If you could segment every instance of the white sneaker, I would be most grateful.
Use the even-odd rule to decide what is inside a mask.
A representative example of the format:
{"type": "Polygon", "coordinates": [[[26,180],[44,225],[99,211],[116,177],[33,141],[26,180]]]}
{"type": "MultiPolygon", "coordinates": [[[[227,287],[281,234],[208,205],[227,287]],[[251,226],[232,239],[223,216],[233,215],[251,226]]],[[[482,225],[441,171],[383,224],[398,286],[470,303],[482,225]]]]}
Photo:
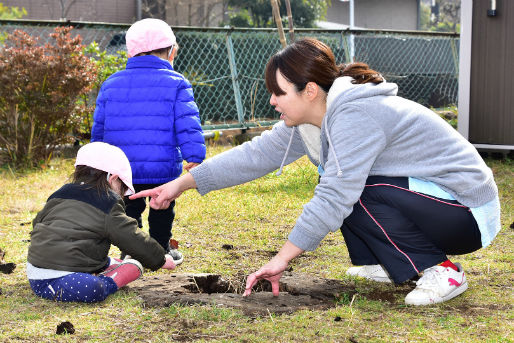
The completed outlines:
{"type": "Polygon", "coordinates": [[[462,267],[459,263],[455,263],[459,270],[455,271],[453,268],[437,265],[424,270],[423,275],[416,283],[416,288],[408,294],[405,299],[405,303],[408,305],[428,305],[443,302],[451,299],[463,293],[468,287],[467,281],[462,267]]]}
{"type": "Polygon", "coordinates": [[[381,265],[364,265],[366,266],[352,267],[346,271],[346,275],[356,276],[361,277],[378,282],[393,283],[393,281],[385,270],[381,265]]]}

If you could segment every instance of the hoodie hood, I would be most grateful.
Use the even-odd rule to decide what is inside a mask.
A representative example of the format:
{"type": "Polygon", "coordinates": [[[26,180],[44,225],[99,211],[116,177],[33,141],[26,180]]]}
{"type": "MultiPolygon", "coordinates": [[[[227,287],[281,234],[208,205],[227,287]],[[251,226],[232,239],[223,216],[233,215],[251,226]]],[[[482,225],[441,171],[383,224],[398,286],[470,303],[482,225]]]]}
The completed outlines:
{"type": "MultiPolygon", "coordinates": [[[[335,159],[338,169],[337,176],[342,177],[342,170],[339,165],[336,153],[332,143],[327,123],[328,117],[335,112],[334,109],[345,103],[350,102],[354,100],[381,95],[392,96],[396,96],[398,89],[397,85],[393,83],[389,83],[385,81],[379,84],[370,83],[362,84],[352,84],[353,78],[348,76],[344,76],[336,79],[331,87],[327,96],[327,108],[326,113],[323,119],[322,128],[324,128],[325,134],[329,143],[329,148],[335,159]]],[[[299,132],[312,160],[318,163],[320,162],[321,140],[321,129],[309,124],[302,124],[298,126],[299,132]]],[[[290,139],[279,170],[276,175],[280,175],[289,151],[296,127],[293,127],[290,139]]]]}
{"type": "Polygon", "coordinates": [[[370,83],[362,84],[352,84],[353,78],[348,76],[344,76],[336,79],[331,87],[327,96],[327,110],[326,114],[333,112],[332,107],[358,99],[361,99],[381,95],[392,96],[396,96],[398,89],[397,85],[393,83],[389,83],[385,81],[379,84],[370,83]]]}

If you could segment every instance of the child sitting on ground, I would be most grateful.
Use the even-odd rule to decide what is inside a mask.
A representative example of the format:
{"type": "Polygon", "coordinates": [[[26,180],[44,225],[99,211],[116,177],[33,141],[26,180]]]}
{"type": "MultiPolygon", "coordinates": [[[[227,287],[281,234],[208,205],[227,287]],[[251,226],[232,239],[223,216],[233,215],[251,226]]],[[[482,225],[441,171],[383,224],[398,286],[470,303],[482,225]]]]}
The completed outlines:
{"type": "Polygon", "coordinates": [[[124,209],[123,196],[133,194],[132,173],[129,161],[121,149],[103,142],[96,142],[82,146],[77,154],[72,182],[63,186],[49,197],[46,204],[33,221],[33,230],[31,234],[31,243],[28,250],[27,275],[32,289],[36,295],[47,299],[66,302],[95,302],[104,300],[107,296],[114,293],[121,287],[139,278],[143,272],[143,266],[152,270],[163,269],[174,269],[175,265],[171,256],[167,255],[159,243],[138,228],[136,220],[127,216],[124,209]],[[111,244],[130,254],[131,258],[123,260],[107,257],[111,244]]]}

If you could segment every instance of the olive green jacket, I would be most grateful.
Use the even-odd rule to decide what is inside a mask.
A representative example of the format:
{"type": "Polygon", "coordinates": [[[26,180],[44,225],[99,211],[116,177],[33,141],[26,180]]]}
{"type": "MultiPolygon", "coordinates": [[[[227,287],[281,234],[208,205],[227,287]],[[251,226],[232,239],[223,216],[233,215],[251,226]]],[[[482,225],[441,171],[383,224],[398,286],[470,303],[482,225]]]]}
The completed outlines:
{"type": "Polygon", "coordinates": [[[46,204],[33,221],[33,230],[31,234],[31,243],[28,250],[28,262],[37,267],[42,268],[75,272],[96,272],[108,263],[108,254],[111,244],[115,245],[134,259],[138,260],[143,266],[152,270],[158,270],[165,262],[165,252],[159,243],[138,228],[136,220],[126,215],[122,198],[113,192],[106,193],[77,184],[66,184],[49,197],[46,204]]]}

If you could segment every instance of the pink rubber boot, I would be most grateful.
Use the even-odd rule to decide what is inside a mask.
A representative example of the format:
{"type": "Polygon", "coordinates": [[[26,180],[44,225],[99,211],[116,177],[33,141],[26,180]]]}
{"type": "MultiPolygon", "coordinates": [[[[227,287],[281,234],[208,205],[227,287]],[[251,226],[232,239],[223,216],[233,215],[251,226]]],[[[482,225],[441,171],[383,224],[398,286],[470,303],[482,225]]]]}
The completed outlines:
{"type": "Polygon", "coordinates": [[[120,288],[124,286],[133,281],[137,280],[143,273],[143,268],[141,264],[137,260],[131,259],[126,259],[119,264],[108,267],[101,275],[112,278],[116,285],[120,288]]]}

